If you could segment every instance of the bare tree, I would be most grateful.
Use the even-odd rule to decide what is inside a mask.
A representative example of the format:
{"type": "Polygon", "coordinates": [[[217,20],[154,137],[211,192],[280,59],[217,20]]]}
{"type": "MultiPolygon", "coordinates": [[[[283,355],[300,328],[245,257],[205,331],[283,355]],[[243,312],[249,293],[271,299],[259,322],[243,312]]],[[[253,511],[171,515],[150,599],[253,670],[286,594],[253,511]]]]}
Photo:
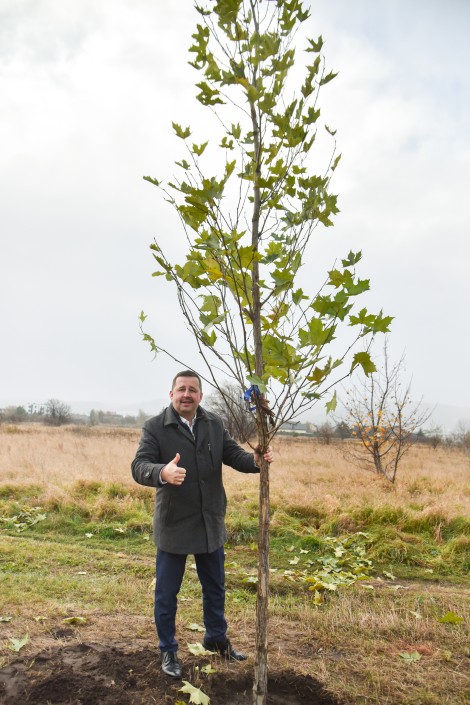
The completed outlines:
{"type": "Polygon", "coordinates": [[[349,424],[353,429],[352,434],[360,442],[347,450],[346,455],[357,463],[374,471],[394,483],[400,461],[416,440],[416,432],[429,418],[432,412],[422,408],[421,401],[414,403],[411,398],[411,383],[403,384],[402,377],[404,370],[404,356],[395,364],[390,363],[387,340],[384,345],[382,367],[348,392],[345,404],[349,424]]]}
{"type": "Polygon", "coordinates": [[[334,437],[334,428],[330,422],[326,421],[319,426],[318,425],[317,434],[322,443],[326,445],[330,445],[334,437]]]}
{"type": "Polygon", "coordinates": [[[57,399],[49,399],[46,404],[46,409],[45,422],[50,425],[59,426],[70,422],[70,406],[69,406],[57,399]]]}
{"type": "Polygon", "coordinates": [[[454,433],[454,438],[457,446],[461,447],[465,452],[470,450],[470,421],[459,420],[456,429],[454,433]]]}
{"type": "Polygon", "coordinates": [[[425,440],[431,445],[434,450],[442,443],[443,439],[443,434],[441,426],[434,426],[428,430],[425,434],[425,440]]]}
{"type": "Polygon", "coordinates": [[[227,430],[233,438],[243,443],[248,442],[256,436],[257,432],[256,420],[251,412],[247,408],[243,396],[243,390],[235,384],[227,383],[221,386],[209,399],[208,404],[210,409],[217,413],[222,419],[227,430]]]}

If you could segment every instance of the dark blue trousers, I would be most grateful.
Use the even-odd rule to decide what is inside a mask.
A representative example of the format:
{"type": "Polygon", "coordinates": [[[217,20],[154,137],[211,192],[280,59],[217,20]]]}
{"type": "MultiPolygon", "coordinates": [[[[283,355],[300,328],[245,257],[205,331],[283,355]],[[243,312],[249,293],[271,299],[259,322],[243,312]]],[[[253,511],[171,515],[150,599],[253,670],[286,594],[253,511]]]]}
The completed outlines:
{"type": "MultiPolygon", "coordinates": [[[[184,574],[187,555],[175,554],[158,549],[156,558],[155,621],[161,650],[176,652],[178,648],[178,643],[175,638],[175,623],[177,607],[177,596],[180,589],[184,574]]],[[[199,580],[202,587],[203,614],[205,630],[205,640],[225,642],[226,638],[227,625],[224,614],[225,592],[224,549],[222,547],[211,553],[198,554],[194,556],[199,580]]]]}

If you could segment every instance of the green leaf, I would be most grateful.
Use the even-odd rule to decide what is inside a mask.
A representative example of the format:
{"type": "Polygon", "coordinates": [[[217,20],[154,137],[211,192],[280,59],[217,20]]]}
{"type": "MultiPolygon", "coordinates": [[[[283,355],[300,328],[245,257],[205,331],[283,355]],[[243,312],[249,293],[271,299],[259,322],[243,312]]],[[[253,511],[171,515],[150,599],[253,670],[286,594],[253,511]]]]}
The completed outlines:
{"type": "Polygon", "coordinates": [[[361,260],[362,256],[362,252],[360,251],[356,253],[350,251],[347,258],[341,260],[343,268],[344,267],[349,267],[353,266],[361,260]]]}
{"type": "Polygon", "coordinates": [[[85,617],[79,616],[74,616],[66,618],[62,619],[63,623],[74,625],[78,625],[87,623],[87,619],[85,617]]]}
{"type": "Polygon", "coordinates": [[[218,104],[224,104],[224,101],[219,97],[220,93],[219,93],[218,89],[213,89],[207,84],[208,83],[204,81],[197,84],[196,85],[200,90],[199,94],[196,97],[201,104],[205,106],[212,106],[218,104]]]}
{"type": "Polygon", "coordinates": [[[146,320],[147,316],[144,312],[143,310],[142,310],[139,316],[139,320],[143,323],[146,320]]]}
{"type": "Polygon", "coordinates": [[[205,346],[210,348],[213,347],[217,339],[217,335],[213,329],[210,334],[205,330],[201,330],[201,339],[205,346]]]}
{"type": "Polygon", "coordinates": [[[201,672],[207,675],[210,675],[217,672],[217,671],[210,663],[208,664],[207,664],[201,668],[201,672]]]}
{"type": "Polygon", "coordinates": [[[331,170],[334,171],[335,171],[336,167],[337,167],[342,155],[340,153],[335,159],[331,167],[331,170]]]}
{"type": "Polygon", "coordinates": [[[196,656],[205,656],[210,655],[214,652],[212,652],[206,649],[205,648],[200,642],[196,642],[198,643],[187,643],[187,646],[190,653],[196,656]]]}
{"type": "Polygon", "coordinates": [[[249,375],[248,377],[247,375],[247,380],[253,385],[254,385],[258,386],[260,393],[265,393],[268,391],[266,383],[260,378],[258,376],[254,375],[249,375]]]}
{"type": "Polygon", "coordinates": [[[251,245],[237,248],[237,258],[242,269],[248,269],[252,264],[254,260],[259,258],[255,256],[255,253],[251,245]]]}
{"type": "Polygon", "coordinates": [[[143,180],[145,180],[153,184],[154,185],[159,186],[160,184],[160,182],[155,178],[148,176],[143,176],[143,180]]]}
{"type": "Polygon", "coordinates": [[[326,125],[325,124],[325,128],[328,133],[332,136],[335,136],[337,131],[338,130],[333,130],[326,125]]]}
{"type": "Polygon", "coordinates": [[[456,612],[450,611],[440,618],[437,621],[441,623],[452,624],[456,625],[461,623],[464,622],[464,618],[463,618],[459,616],[455,613],[456,612]]]}
{"type": "Polygon", "coordinates": [[[236,139],[240,139],[241,135],[241,127],[239,123],[235,124],[231,124],[231,131],[228,133],[231,135],[236,139]]]}
{"type": "Polygon", "coordinates": [[[421,614],[418,612],[411,610],[409,610],[410,614],[411,614],[417,619],[421,620],[423,618],[421,614]]]}
{"type": "Polygon", "coordinates": [[[258,580],[258,577],[254,575],[250,575],[252,576],[248,576],[243,579],[242,582],[248,584],[257,584],[258,580]]]}
{"type": "Polygon", "coordinates": [[[210,10],[206,10],[201,6],[195,5],[195,8],[197,12],[203,16],[208,16],[212,13],[211,12],[210,10]]]}
{"type": "Polygon", "coordinates": [[[212,295],[206,295],[199,297],[204,300],[200,307],[200,311],[207,312],[210,316],[216,317],[219,312],[219,308],[222,304],[221,300],[218,296],[212,295]]]}
{"type": "Polygon", "coordinates": [[[236,166],[236,160],[232,160],[234,161],[228,162],[226,163],[224,181],[228,180],[229,176],[230,177],[234,170],[236,166]]]}
{"type": "Polygon", "coordinates": [[[310,46],[306,49],[306,52],[313,52],[317,53],[321,51],[323,44],[322,34],[317,39],[316,43],[315,41],[311,39],[307,39],[307,42],[308,40],[310,46]]]}
{"type": "Polygon", "coordinates": [[[14,652],[19,652],[29,641],[29,634],[25,634],[22,638],[18,639],[14,638],[9,638],[8,650],[9,649],[14,652]]]}
{"type": "Polygon", "coordinates": [[[387,571],[383,570],[385,571],[382,571],[384,575],[390,579],[391,580],[395,580],[396,578],[391,572],[387,571]]]}
{"type": "Polygon", "coordinates": [[[293,292],[292,293],[292,300],[295,305],[299,305],[300,301],[308,299],[308,297],[304,295],[303,290],[300,288],[293,292]]]}
{"type": "Polygon", "coordinates": [[[203,632],[205,631],[205,628],[200,625],[196,623],[191,623],[188,625],[188,629],[192,631],[203,632]]]}
{"type": "Polygon", "coordinates": [[[198,156],[201,156],[207,147],[208,141],[207,141],[199,145],[193,144],[192,147],[192,152],[198,156]]]}
{"type": "Polygon", "coordinates": [[[371,359],[370,354],[366,352],[360,352],[355,354],[351,368],[351,373],[358,365],[362,366],[364,372],[368,377],[370,373],[374,373],[377,369],[375,365],[371,359]]]}
{"type": "Polygon", "coordinates": [[[374,317],[374,320],[370,327],[372,332],[375,333],[379,332],[383,333],[387,333],[390,329],[390,325],[394,318],[393,316],[383,316],[381,310],[378,315],[374,317]]]}
{"type": "Polygon", "coordinates": [[[186,693],[190,695],[190,703],[194,703],[196,705],[209,705],[210,699],[201,689],[197,688],[191,684],[187,681],[183,681],[184,685],[178,690],[181,692],[186,693]]]}
{"type": "Polygon", "coordinates": [[[370,328],[373,324],[375,320],[375,316],[372,314],[368,314],[367,309],[363,308],[359,312],[357,316],[353,315],[350,316],[350,325],[361,325],[370,328]]]}
{"type": "Polygon", "coordinates": [[[299,330],[299,340],[302,347],[307,346],[315,346],[319,347],[330,341],[334,338],[335,326],[324,329],[323,322],[318,318],[312,318],[308,323],[307,329],[303,329],[299,330]]]}
{"type": "Polygon", "coordinates": [[[330,401],[326,403],[326,410],[327,414],[336,409],[337,405],[337,396],[336,389],[330,401]]]}
{"type": "Polygon", "coordinates": [[[420,655],[417,651],[409,653],[405,652],[399,654],[399,657],[408,663],[412,663],[421,660],[421,653],[420,655]]]}
{"type": "Polygon", "coordinates": [[[219,145],[221,148],[228,149],[232,149],[234,148],[234,144],[233,140],[228,141],[226,136],[225,135],[222,139],[221,144],[219,145]]]}
{"type": "Polygon", "coordinates": [[[191,135],[191,132],[190,127],[183,128],[178,124],[174,122],[172,122],[172,126],[177,136],[182,139],[185,139],[191,135]]]}
{"type": "Polygon", "coordinates": [[[320,80],[319,85],[322,86],[328,83],[335,78],[338,74],[338,73],[331,72],[325,76],[320,80]]]}
{"type": "Polygon", "coordinates": [[[283,338],[270,334],[266,334],[263,343],[263,357],[267,365],[274,366],[280,366],[289,369],[295,369],[298,364],[300,359],[296,352],[295,348],[291,345],[283,338]]]}

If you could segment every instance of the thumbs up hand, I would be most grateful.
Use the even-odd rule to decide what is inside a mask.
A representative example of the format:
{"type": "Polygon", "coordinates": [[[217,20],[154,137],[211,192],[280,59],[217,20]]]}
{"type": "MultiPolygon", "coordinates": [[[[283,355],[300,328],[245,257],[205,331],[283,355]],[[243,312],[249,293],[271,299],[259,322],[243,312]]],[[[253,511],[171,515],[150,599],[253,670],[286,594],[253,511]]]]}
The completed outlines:
{"type": "Polygon", "coordinates": [[[165,482],[175,485],[181,485],[184,481],[186,474],[186,469],[178,466],[178,463],[180,459],[180,454],[176,452],[175,458],[169,463],[164,467],[161,473],[161,479],[165,482]]]}

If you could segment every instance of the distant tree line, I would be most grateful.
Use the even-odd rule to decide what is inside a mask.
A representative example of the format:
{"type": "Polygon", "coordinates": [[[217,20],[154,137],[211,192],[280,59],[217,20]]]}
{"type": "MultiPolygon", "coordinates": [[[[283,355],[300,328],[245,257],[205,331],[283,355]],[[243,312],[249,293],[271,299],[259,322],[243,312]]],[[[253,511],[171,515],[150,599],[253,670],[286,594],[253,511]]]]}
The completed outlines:
{"type": "Polygon", "coordinates": [[[42,404],[32,403],[26,406],[10,406],[0,411],[0,423],[13,423],[17,424],[26,422],[33,423],[38,422],[55,426],[60,426],[73,421],[70,406],[57,399],[50,399],[42,404]]]}
{"type": "Polygon", "coordinates": [[[69,405],[57,399],[50,399],[42,404],[33,403],[25,406],[9,406],[0,410],[0,424],[41,423],[52,426],[62,426],[68,424],[97,426],[101,425],[123,427],[141,427],[149,417],[144,411],[140,410],[137,415],[123,415],[113,411],[91,410],[90,414],[73,414],[69,405]]]}
{"type": "MultiPolygon", "coordinates": [[[[89,414],[73,414],[70,406],[57,399],[50,399],[42,404],[32,403],[27,405],[11,406],[0,409],[0,424],[42,423],[53,426],[61,426],[65,424],[141,428],[150,415],[141,410],[135,415],[92,409],[89,414]]],[[[219,392],[209,397],[206,404],[207,408],[219,414],[222,418],[230,435],[243,444],[254,437],[256,432],[254,421],[243,400],[243,393],[231,384],[224,387],[224,396],[219,392]],[[232,410],[237,409],[237,416],[228,413],[229,405],[232,410]]],[[[322,423],[303,422],[286,424],[280,431],[280,435],[314,438],[324,445],[346,441],[357,440],[364,429],[357,424],[336,418],[322,423]]],[[[427,429],[420,428],[411,432],[409,438],[411,442],[429,446],[434,449],[440,447],[459,448],[470,453],[470,422],[460,421],[453,433],[444,433],[440,426],[434,426],[427,429]]],[[[372,428],[368,433],[372,437],[375,432],[372,428]]]]}

